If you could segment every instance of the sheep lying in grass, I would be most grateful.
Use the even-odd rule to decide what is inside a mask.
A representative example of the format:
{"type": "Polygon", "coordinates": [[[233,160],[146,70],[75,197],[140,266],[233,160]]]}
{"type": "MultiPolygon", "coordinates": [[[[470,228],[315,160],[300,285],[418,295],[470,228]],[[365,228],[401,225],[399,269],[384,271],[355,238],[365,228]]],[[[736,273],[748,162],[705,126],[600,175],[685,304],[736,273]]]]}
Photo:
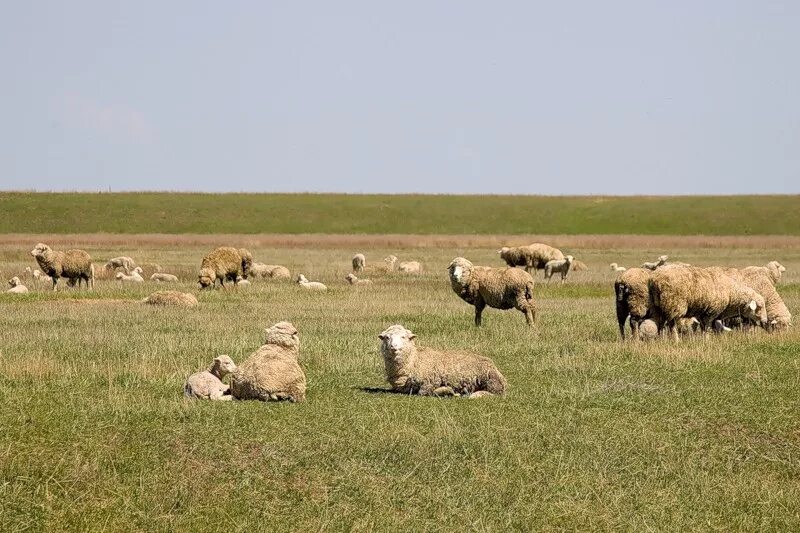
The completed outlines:
{"type": "Polygon", "coordinates": [[[170,274],[156,272],[158,273],[153,273],[150,277],[150,281],[161,282],[179,282],[177,276],[170,274]]]}
{"type": "Polygon", "coordinates": [[[241,288],[245,288],[250,287],[251,283],[250,281],[239,276],[236,281],[236,286],[241,288]]]}
{"type": "Polygon", "coordinates": [[[624,272],[627,270],[624,266],[620,266],[616,263],[610,263],[610,269],[615,272],[624,272]]]}
{"type": "Polygon", "coordinates": [[[141,275],[141,267],[136,267],[129,276],[119,271],[115,276],[118,281],[127,282],[139,283],[144,282],[144,278],[141,275]]]}
{"type": "Polygon", "coordinates": [[[782,276],[782,273],[786,271],[785,267],[777,261],[771,261],[763,267],[752,266],[742,269],[743,272],[761,273],[767,275],[771,280],[773,284],[777,284],[780,280],[782,276]]]}
{"type": "Polygon", "coordinates": [[[190,398],[209,400],[231,400],[230,387],[221,381],[227,375],[236,371],[237,367],[231,358],[227,355],[220,355],[214,359],[212,364],[207,370],[195,373],[188,377],[184,386],[184,395],[190,398]]]}
{"type": "Polygon", "coordinates": [[[561,273],[561,283],[563,284],[571,268],[574,258],[573,256],[569,255],[561,260],[551,260],[546,263],[544,272],[544,276],[548,283],[554,273],[561,273]]]}
{"type": "Polygon", "coordinates": [[[267,276],[272,279],[279,279],[277,280],[286,279],[291,279],[291,275],[289,269],[284,266],[278,265],[266,265],[268,272],[267,276]]]}
{"type": "Polygon", "coordinates": [[[482,312],[486,306],[505,310],[513,308],[517,309],[525,314],[527,325],[533,326],[535,318],[536,309],[533,297],[534,281],[530,274],[520,269],[512,268],[495,268],[475,266],[465,258],[457,257],[448,266],[449,277],[453,291],[462,299],[475,307],[475,325],[480,327],[482,312]]]}
{"type": "Polygon", "coordinates": [[[218,279],[223,288],[226,279],[236,284],[237,277],[241,276],[246,279],[252,264],[252,258],[247,250],[228,247],[219,247],[208,254],[202,259],[200,271],[198,277],[198,283],[201,289],[214,288],[218,279]]]}
{"type": "Polygon", "coordinates": [[[251,266],[250,271],[250,276],[254,278],[267,278],[269,271],[266,264],[257,262],[253,262],[251,266]]]}
{"type": "Polygon", "coordinates": [[[15,276],[6,282],[11,288],[5,292],[15,294],[21,294],[28,292],[27,286],[23,285],[19,277],[15,276]]]}
{"type": "Polygon", "coordinates": [[[417,261],[407,261],[399,263],[398,272],[416,274],[421,273],[422,269],[421,263],[417,261]]]}
{"type": "Polygon", "coordinates": [[[646,262],[641,265],[641,268],[652,270],[656,270],[660,266],[664,265],[667,261],[668,257],[667,255],[661,255],[656,262],[646,262]]]}
{"type": "Polygon", "coordinates": [[[316,291],[327,291],[327,286],[320,282],[314,282],[310,281],[302,274],[298,274],[297,278],[296,283],[302,287],[307,290],[316,291]]]}
{"type": "Polygon", "coordinates": [[[383,259],[384,263],[375,267],[371,267],[381,272],[394,272],[396,263],[398,259],[396,255],[390,255],[383,259]]]}
{"type": "Polygon", "coordinates": [[[529,274],[532,269],[535,276],[537,270],[544,269],[548,261],[565,259],[563,253],[558,249],[542,243],[534,243],[528,246],[512,247],[504,247],[497,251],[509,267],[522,266],[529,274]]]}
{"type": "Polygon", "coordinates": [[[109,271],[113,271],[119,268],[123,268],[126,274],[130,274],[133,269],[137,266],[134,260],[127,256],[120,256],[110,259],[104,266],[105,270],[109,271]]]}
{"type": "Polygon", "coordinates": [[[191,307],[198,305],[198,301],[194,295],[190,293],[185,293],[177,291],[156,291],[141,301],[146,304],[164,306],[191,307]]]}
{"type": "Polygon", "coordinates": [[[359,279],[353,273],[346,275],[345,280],[351,285],[357,285],[361,286],[368,285],[372,285],[372,281],[368,279],[359,279]]]}
{"type": "Polygon", "coordinates": [[[589,267],[583,262],[578,260],[573,259],[572,264],[571,270],[576,271],[588,271],[589,267]]]}
{"type": "Polygon", "coordinates": [[[266,342],[238,367],[237,371],[233,373],[231,381],[231,393],[236,399],[243,400],[280,401],[285,400],[293,402],[305,401],[306,394],[306,377],[298,361],[300,343],[297,329],[290,322],[280,322],[266,329],[266,342]]]}
{"type": "Polygon", "coordinates": [[[36,260],[39,266],[46,275],[52,279],[53,285],[53,291],[56,291],[58,279],[62,277],[69,280],[70,285],[74,286],[76,282],[80,285],[84,281],[88,289],[92,290],[94,286],[95,271],[90,255],[83,250],[75,249],[64,252],[55,251],[43,243],[38,243],[30,253],[36,260]]]}
{"type": "Polygon", "coordinates": [[[352,257],[352,266],[353,272],[358,273],[362,272],[365,268],[366,260],[364,254],[358,253],[352,257]]]}
{"type": "Polygon", "coordinates": [[[631,336],[632,340],[638,340],[640,336],[638,330],[640,323],[651,316],[650,307],[649,280],[652,274],[651,270],[633,267],[622,273],[615,282],[616,312],[621,339],[625,340],[625,323],[630,317],[631,336]]]}
{"type": "Polygon", "coordinates": [[[464,395],[473,398],[489,395],[504,395],[507,386],[506,381],[491,359],[481,356],[464,352],[441,351],[417,347],[415,343],[416,335],[401,325],[393,325],[382,332],[379,336],[386,377],[392,389],[396,392],[426,396],[464,395]]]}

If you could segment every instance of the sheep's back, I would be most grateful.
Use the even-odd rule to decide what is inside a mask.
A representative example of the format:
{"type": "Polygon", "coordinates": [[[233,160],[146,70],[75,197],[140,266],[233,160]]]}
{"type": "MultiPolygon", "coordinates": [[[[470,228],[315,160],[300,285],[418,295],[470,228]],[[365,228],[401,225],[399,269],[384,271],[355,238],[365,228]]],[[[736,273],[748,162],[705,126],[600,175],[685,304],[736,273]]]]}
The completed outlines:
{"type": "Polygon", "coordinates": [[[71,278],[90,275],[92,261],[90,256],[86,251],[78,249],[73,249],[62,253],[61,259],[62,271],[61,276],[71,278]]]}
{"type": "Polygon", "coordinates": [[[208,254],[202,259],[201,268],[210,268],[214,270],[215,274],[219,277],[223,277],[227,275],[242,274],[242,258],[238,250],[232,247],[220,247],[208,254]]]}

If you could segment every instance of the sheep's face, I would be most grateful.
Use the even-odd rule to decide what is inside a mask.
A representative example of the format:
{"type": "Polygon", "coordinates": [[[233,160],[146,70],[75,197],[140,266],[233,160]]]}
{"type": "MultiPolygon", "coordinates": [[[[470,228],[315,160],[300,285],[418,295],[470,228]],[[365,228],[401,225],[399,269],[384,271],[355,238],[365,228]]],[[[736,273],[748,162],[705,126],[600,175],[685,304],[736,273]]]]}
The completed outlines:
{"type": "Polygon", "coordinates": [[[214,359],[212,367],[212,372],[218,375],[220,379],[226,375],[234,372],[238,369],[235,364],[231,358],[227,355],[220,355],[214,359]]]}
{"type": "Polygon", "coordinates": [[[572,263],[574,259],[574,257],[570,255],[567,255],[565,258],[568,263],[572,263]]]}
{"type": "Polygon", "coordinates": [[[393,360],[401,364],[408,361],[410,353],[413,353],[415,344],[416,335],[412,332],[401,325],[393,325],[386,329],[378,336],[381,341],[381,352],[384,358],[388,360],[393,360]]]}
{"type": "Polygon", "coordinates": [[[298,274],[296,281],[298,284],[307,283],[308,281],[306,277],[302,274],[298,274]]]}
{"type": "Polygon", "coordinates": [[[661,255],[663,256],[659,256],[658,261],[662,263],[667,261],[668,260],[668,256],[666,255],[661,255]]]}
{"type": "Polygon", "coordinates": [[[17,287],[15,286],[21,285],[21,283],[20,279],[16,276],[15,276],[8,280],[8,284],[12,287],[17,287]]]}
{"type": "Polygon", "coordinates": [[[763,327],[768,328],[768,319],[766,311],[764,298],[760,295],[756,293],[753,299],[746,304],[741,311],[741,316],[747,320],[757,323],[763,327]]]}
{"type": "Polygon", "coordinates": [[[460,284],[467,283],[473,264],[466,259],[461,257],[457,257],[449,263],[448,270],[451,281],[460,284]]]}
{"type": "Polygon", "coordinates": [[[38,243],[30,253],[31,256],[36,257],[42,257],[48,253],[51,250],[50,247],[43,243],[38,243]]]}
{"type": "Polygon", "coordinates": [[[265,344],[271,344],[289,348],[294,348],[299,349],[300,344],[299,333],[292,323],[286,321],[282,321],[270,327],[265,329],[266,335],[265,344]]]}
{"type": "Polygon", "coordinates": [[[771,262],[767,264],[767,267],[774,270],[777,270],[777,272],[782,273],[786,271],[786,268],[781,264],[777,261],[771,261],[771,262]]]}
{"type": "Polygon", "coordinates": [[[352,274],[348,274],[345,278],[345,280],[349,282],[350,284],[354,284],[357,280],[357,278],[356,276],[352,274]]]}
{"type": "Polygon", "coordinates": [[[139,274],[141,275],[143,271],[142,268],[137,266],[133,271],[134,273],[139,274]]]}
{"type": "Polygon", "coordinates": [[[216,276],[212,269],[203,268],[200,272],[198,278],[199,289],[204,289],[213,288],[215,281],[216,276]]]}

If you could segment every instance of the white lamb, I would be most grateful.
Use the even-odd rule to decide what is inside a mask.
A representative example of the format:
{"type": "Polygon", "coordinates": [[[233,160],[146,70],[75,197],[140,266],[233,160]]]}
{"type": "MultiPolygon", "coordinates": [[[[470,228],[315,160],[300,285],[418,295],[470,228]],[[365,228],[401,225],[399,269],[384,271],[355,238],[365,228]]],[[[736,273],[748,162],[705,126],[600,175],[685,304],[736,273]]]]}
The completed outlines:
{"type": "Polygon", "coordinates": [[[421,272],[422,266],[420,262],[416,261],[407,261],[399,263],[398,270],[399,272],[406,273],[417,274],[421,272]]]}
{"type": "Polygon", "coordinates": [[[544,276],[548,283],[554,273],[561,273],[561,283],[563,284],[572,265],[574,257],[568,254],[564,259],[548,261],[545,265],[544,276]]]}
{"type": "Polygon", "coordinates": [[[323,283],[319,282],[314,282],[310,281],[302,274],[298,274],[297,283],[302,287],[307,290],[316,291],[327,291],[327,287],[323,283]]]}
{"type": "Polygon", "coordinates": [[[20,294],[27,293],[28,291],[27,287],[23,285],[18,277],[14,275],[14,277],[7,281],[11,288],[6,291],[7,293],[20,294]]]}
{"type": "Polygon", "coordinates": [[[235,372],[238,369],[232,359],[227,355],[220,355],[214,359],[213,363],[207,370],[195,373],[188,377],[184,387],[184,395],[190,398],[212,400],[225,400],[229,401],[232,399],[229,386],[223,383],[222,379],[228,374],[235,372]]]}
{"type": "Polygon", "coordinates": [[[129,276],[121,272],[117,272],[116,279],[123,282],[128,282],[139,283],[145,281],[141,275],[142,270],[141,267],[136,267],[129,276]]]}
{"type": "Polygon", "coordinates": [[[668,257],[667,255],[661,255],[656,262],[646,262],[641,265],[641,268],[652,270],[656,270],[660,266],[664,265],[667,261],[668,257]]]}
{"type": "Polygon", "coordinates": [[[157,282],[179,282],[177,276],[170,274],[157,272],[151,275],[150,280],[157,282]]]}
{"type": "Polygon", "coordinates": [[[610,269],[615,272],[624,272],[627,270],[626,267],[620,266],[616,263],[611,263],[610,265],[610,269]]]}
{"type": "Polygon", "coordinates": [[[372,285],[372,281],[368,279],[360,279],[351,273],[346,276],[345,279],[349,284],[354,285],[372,285]]]}

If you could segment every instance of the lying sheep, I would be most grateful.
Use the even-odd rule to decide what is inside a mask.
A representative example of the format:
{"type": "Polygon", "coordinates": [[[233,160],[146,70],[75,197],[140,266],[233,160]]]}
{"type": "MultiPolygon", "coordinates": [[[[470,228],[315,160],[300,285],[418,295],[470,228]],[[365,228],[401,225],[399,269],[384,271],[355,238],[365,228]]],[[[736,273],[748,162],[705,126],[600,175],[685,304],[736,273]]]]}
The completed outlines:
{"type": "Polygon", "coordinates": [[[345,280],[351,285],[357,285],[361,286],[368,285],[372,285],[372,281],[368,279],[359,279],[353,273],[346,275],[345,280]]]}
{"type": "Polygon", "coordinates": [[[650,278],[649,290],[653,311],[661,325],[669,330],[677,341],[678,337],[677,322],[680,318],[695,316],[700,322],[700,327],[703,332],[707,331],[714,321],[738,315],[750,320],[756,321],[763,327],[767,327],[767,317],[764,298],[751,288],[721,272],[695,267],[674,267],[655,270],[650,278]]]}
{"type": "Polygon", "coordinates": [[[144,278],[141,275],[141,267],[136,267],[129,276],[119,271],[115,276],[118,281],[125,282],[130,282],[139,283],[144,282],[144,278]]]}
{"type": "Polygon", "coordinates": [[[158,273],[153,273],[150,277],[150,281],[161,282],[179,282],[177,276],[170,274],[164,273],[160,273],[156,272],[158,273]]]}
{"type": "Polygon", "coordinates": [[[231,393],[236,399],[243,400],[279,401],[286,400],[293,402],[305,401],[306,394],[306,377],[298,361],[300,343],[298,331],[290,322],[280,322],[266,329],[266,342],[238,367],[231,380],[231,393]]]}
{"type": "Polygon", "coordinates": [[[64,252],[55,251],[45,244],[39,242],[30,253],[36,260],[39,266],[46,275],[52,279],[53,285],[53,291],[56,291],[58,278],[67,278],[70,285],[74,286],[76,282],[79,286],[84,281],[88,289],[92,290],[94,286],[95,271],[89,254],[83,250],[75,249],[64,252]]]}
{"type": "Polygon", "coordinates": [[[652,273],[650,270],[633,267],[622,273],[615,282],[614,286],[616,302],[616,312],[621,339],[625,340],[625,323],[630,317],[631,336],[632,340],[638,340],[640,336],[638,330],[640,323],[651,316],[650,309],[649,280],[652,273]]]}
{"type": "Polygon", "coordinates": [[[641,265],[641,268],[652,270],[656,270],[660,266],[664,265],[667,261],[668,257],[667,255],[661,255],[656,262],[646,262],[641,265]]]}
{"type": "Polygon", "coordinates": [[[221,381],[227,375],[236,371],[237,367],[231,358],[227,355],[220,355],[214,359],[212,364],[207,370],[195,373],[188,377],[184,386],[184,393],[186,397],[197,399],[214,400],[231,400],[230,387],[221,381]]]}
{"type": "Polygon", "coordinates": [[[589,267],[583,262],[579,260],[573,260],[571,270],[576,271],[588,271],[589,267]]]}
{"type": "Polygon", "coordinates": [[[533,274],[535,275],[537,270],[544,269],[548,261],[565,259],[563,253],[558,249],[542,243],[534,243],[528,246],[512,247],[504,247],[497,251],[509,267],[521,266],[528,272],[534,270],[533,274]]]}
{"type": "Polygon", "coordinates": [[[517,309],[525,314],[527,324],[533,327],[536,311],[533,295],[534,281],[530,274],[520,269],[512,268],[494,268],[479,266],[475,266],[465,258],[457,257],[448,266],[449,277],[453,291],[462,299],[475,307],[475,325],[480,327],[482,312],[486,306],[505,310],[513,308],[517,309]]]}
{"type": "Polygon", "coordinates": [[[417,261],[407,261],[405,262],[401,262],[398,267],[398,271],[404,273],[412,273],[416,274],[421,273],[422,267],[421,263],[417,261]]]}
{"type": "Polygon", "coordinates": [[[377,270],[383,272],[394,272],[396,263],[398,259],[396,255],[390,255],[383,259],[384,264],[373,267],[377,270]]]}
{"type": "Polygon", "coordinates": [[[289,269],[284,266],[278,265],[266,265],[268,270],[268,276],[272,279],[290,279],[291,275],[289,269]]]}
{"type": "Polygon", "coordinates": [[[771,261],[763,267],[752,266],[742,269],[743,272],[747,272],[762,273],[768,276],[771,280],[773,284],[777,284],[782,277],[782,273],[786,271],[785,267],[777,261],[771,261]]]}
{"type": "Polygon", "coordinates": [[[193,294],[176,291],[156,291],[145,298],[142,302],[151,305],[169,306],[184,307],[193,307],[198,305],[198,301],[193,294]]]}
{"type": "Polygon", "coordinates": [[[109,271],[117,270],[115,269],[120,268],[124,268],[125,274],[129,274],[133,269],[137,267],[135,261],[131,258],[127,256],[120,256],[110,259],[104,266],[104,268],[109,271]]]}
{"type": "Polygon", "coordinates": [[[352,266],[353,272],[358,273],[362,272],[365,268],[365,264],[366,260],[364,254],[358,253],[352,257],[352,266]]]}
{"type": "Polygon", "coordinates": [[[241,276],[245,280],[252,264],[252,258],[247,250],[228,247],[219,247],[208,254],[202,259],[200,271],[198,277],[198,283],[201,289],[212,288],[216,287],[216,281],[219,280],[221,286],[224,287],[224,281],[227,280],[236,284],[237,277],[241,276]]]}
{"type": "Polygon", "coordinates": [[[263,263],[252,262],[250,271],[251,277],[259,278],[266,278],[269,274],[269,266],[263,263]]]}
{"type": "Polygon", "coordinates": [[[620,266],[616,263],[610,263],[610,269],[615,272],[624,272],[627,270],[624,266],[620,266]]]}
{"type": "Polygon", "coordinates": [[[571,268],[574,257],[570,255],[561,260],[551,260],[546,263],[544,273],[545,280],[549,283],[553,273],[561,273],[561,283],[563,284],[565,279],[571,268]]]}
{"type": "Polygon", "coordinates": [[[426,348],[418,348],[415,343],[416,335],[401,325],[393,325],[382,332],[379,336],[386,377],[393,391],[424,396],[464,395],[473,398],[489,395],[504,395],[507,385],[505,379],[490,358],[464,352],[439,351],[426,348]]]}
{"type": "Polygon", "coordinates": [[[298,274],[296,282],[298,284],[302,287],[307,290],[318,291],[327,291],[327,287],[323,283],[319,282],[314,282],[310,281],[302,274],[298,274]]]}
{"type": "Polygon", "coordinates": [[[251,282],[250,281],[239,276],[236,281],[236,286],[238,287],[242,287],[246,288],[250,286],[251,282]]]}
{"type": "Polygon", "coordinates": [[[28,293],[29,292],[26,286],[22,284],[21,280],[17,276],[13,276],[7,283],[11,288],[6,291],[7,293],[18,294],[28,293]]]}

